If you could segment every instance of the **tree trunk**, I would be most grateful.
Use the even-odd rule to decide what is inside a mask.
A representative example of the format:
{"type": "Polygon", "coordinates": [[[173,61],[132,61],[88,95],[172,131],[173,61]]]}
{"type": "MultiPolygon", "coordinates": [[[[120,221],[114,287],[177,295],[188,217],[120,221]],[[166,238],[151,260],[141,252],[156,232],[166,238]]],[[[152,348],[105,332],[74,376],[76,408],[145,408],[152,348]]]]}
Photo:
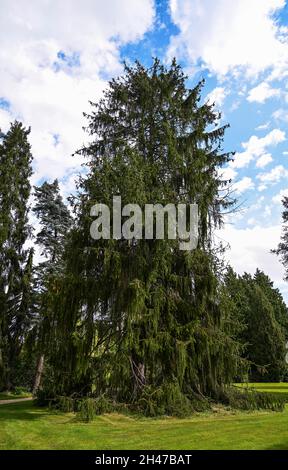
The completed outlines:
{"type": "Polygon", "coordinates": [[[44,354],[41,354],[38,361],[37,368],[34,385],[33,390],[33,395],[37,395],[36,394],[39,388],[41,381],[43,371],[44,367],[44,354]]]}
{"type": "Polygon", "coordinates": [[[131,366],[133,374],[134,380],[134,395],[137,395],[139,391],[143,388],[146,382],[145,373],[145,366],[143,363],[137,362],[137,363],[131,358],[130,357],[131,366]]]}

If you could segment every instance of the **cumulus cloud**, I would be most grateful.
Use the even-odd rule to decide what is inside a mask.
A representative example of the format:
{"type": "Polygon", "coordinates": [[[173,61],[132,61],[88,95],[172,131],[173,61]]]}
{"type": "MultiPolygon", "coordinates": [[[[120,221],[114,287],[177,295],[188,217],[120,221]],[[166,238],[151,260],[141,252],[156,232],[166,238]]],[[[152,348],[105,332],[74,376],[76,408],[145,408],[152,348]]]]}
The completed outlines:
{"type": "Polygon", "coordinates": [[[288,114],[287,110],[281,108],[273,112],[272,117],[277,121],[282,121],[286,123],[288,122],[288,114]]]}
{"type": "Polygon", "coordinates": [[[257,225],[253,227],[238,229],[232,225],[228,225],[218,233],[219,237],[230,245],[230,249],[226,253],[226,258],[231,264],[237,272],[241,274],[245,272],[253,274],[257,267],[269,275],[273,280],[278,288],[288,297],[288,288],[283,281],[284,275],[284,269],[276,255],[272,254],[270,250],[276,248],[280,240],[281,230],[281,225],[277,225],[266,227],[257,225]]]}
{"type": "Polygon", "coordinates": [[[219,169],[219,175],[221,179],[226,180],[234,180],[237,174],[237,173],[234,169],[229,167],[227,167],[219,169]]]}
{"type": "Polygon", "coordinates": [[[234,168],[242,168],[247,167],[252,160],[259,158],[266,154],[266,157],[263,159],[267,161],[267,156],[269,155],[266,151],[267,147],[275,146],[284,141],[285,141],[285,132],[278,129],[274,129],[265,136],[261,138],[255,135],[251,136],[247,142],[241,143],[244,150],[243,152],[237,152],[234,158],[234,161],[230,163],[230,166],[234,168]]]}
{"type": "Polygon", "coordinates": [[[216,107],[221,107],[223,104],[225,99],[228,94],[228,91],[223,87],[222,87],[218,86],[220,87],[216,87],[206,96],[206,100],[210,103],[215,103],[216,107]]]}
{"type": "Polygon", "coordinates": [[[250,177],[243,177],[243,178],[234,184],[234,188],[237,193],[240,194],[246,191],[254,188],[254,183],[250,177]]]}
{"type": "Polygon", "coordinates": [[[275,183],[279,182],[282,178],[287,178],[288,176],[288,170],[283,167],[283,165],[277,165],[277,166],[273,168],[270,172],[264,173],[257,175],[257,178],[263,183],[275,183]]]}
{"type": "Polygon", "coordinates": [[[256,167],[258,168],[262,168],[266,166],[268,164],[273,161],[271,154],[267,153],[259,157],[256,163],[256,167]]]}
{"type": "Polygon", "coordinates": [[[264,184],[260,184],[257,189],[258,189],[259,192],[261,192],[267,189],[267,186],[264,184]]]}
{"type": "Polygon", "coordinates": [[[282,204],[282,201],[284,197],[288,197],[288,189],[283,189],[279,191],[279,193],[274,196],[273,197],[272,199],[273,203],[278,204],[282,204]]]}
{"type": "Polygon", "coordinates": [[[60,2],[53,0],[22,0],[18,2],[7,0],[1,0],[0,5],[0,39],[1,43],[0,56],[1,94],[9,104],[8,109],[0,109],[0,127],[6,130],[10,121],[19,117],[27,126],[31,124],[32,130],[30,139],[35,160],[34,183],[39,177],[52,178],[66,176],[74,173],[80,164],[79,158],[70,158],[71,153],[81,146],[86,137],[82,130],[83,121],[82,112],[89,110],[88,100],[98,100],[107,82],[107,78],[122,71],[119,48],[126,43],[139,40],[152,25],[154,18],[153,0],[108,0],[104,2],[100,0],[64,0],[60,2]]]}
{"type": "Polygon", "coordinates": [[[287,31],[279,26],[274,15],[285,6],[285,0],[194,0],[170,0],[171,18],[181,31],[171,38],[168,56],[180,56],[189,61],[190,65],[201,65],[219,76],[223,76],[230,72],[234,74],[243,71],[251,76],[272,68],[278,71],[278,76],[283,67],[287,66],[288,58],[287,31]]]}
{"type": "Polygon", "coordinates": [[[250,102],[257,102],[262,104],[268,99],[274,97],[279,97],[281,93],[279,89],[273,88],[266,82],[263,82],[249,91],[247,99],[250,102]]]}

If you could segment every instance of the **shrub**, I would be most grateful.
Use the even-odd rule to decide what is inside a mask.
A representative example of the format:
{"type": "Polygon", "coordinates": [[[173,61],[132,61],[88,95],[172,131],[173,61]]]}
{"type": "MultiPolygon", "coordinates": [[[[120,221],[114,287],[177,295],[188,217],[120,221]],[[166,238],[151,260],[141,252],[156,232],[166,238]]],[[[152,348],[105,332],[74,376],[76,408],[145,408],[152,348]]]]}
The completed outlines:
{"type": "Polygon", "coordinates": [[[181,391],[179,385],[176,381],[165,382],[161,387],[154,389],[148,386],[144,387],[141,395],[137,402],[138,410],[147,416],[152,416],[167,415],[179,417],[185,417],[190,415],[196,411],[203,411],[209,409],[210,405],[209,401],[195,395],[187,396],[181,391]]]}
{"type": "Polygon", "coordinates": [[[116,403],[109,399],[104,394],[97,397],[80,397],[58,396],[55,398],[50,398],[42,390],[38,391],[37,398],[37,404],[51,406],[64,412],[76,412],[78,417],[84,422],[88,422],[94,419],[98,415],[115,411],[121,412],[132,411],[151,417],[167,415],[181,418],[189,416],[195,412],[201,412],[211,409],[212,402],[221,403],[233,409],[244,410],[248,411],[266,409],[274,411],[283,411],[287,397],[274,393],[259,392],[249,389],[240,389],[230,386],[219,388],[213,401],[193,392],[188,395],[183,394],[176,380],[162,384],[159,388],[155,388],[148,386],[143,387],[141,394],[137,401],[132,405],[126,405],[122,403],[116,403]]]}
{"type": "Polygon", "coordinates": [[[96,415],[100,415],[106,413],[108,413],[114,410],[116,405],[113,404],[111,400],[107,399],[104,395],[99,395],[101,396],[95,398],[93,397],[82,398],[77,400],[76,408],[79,416],[81,420],[88,422],[92,420],[96,415]]]}
{"type": "Polygon", "coordinates": [[[17,395],[26,395],[30,393],[30,392],[27,387],[21,386],[16,386],[12,392],[12,394],[17,395]]]}
{"type": "Polygon", "coordinates": [[[61,396],[57,397],[57,406],[61,411],[66,412],[71,412],[75,411],[75,400],[71,397],[64,396],[61,396]]]}
{"type": "Polygon", "coordinates": [[[246,410],[255,410],[268,409],[274,411],[283,411],[285,406],[286,398],[274,393],[260,392],[250,389],[238,390],[232,387],[227,388],[222,391],[221,401],[235,409],[246,410]]]}
{"type": "Polygon", "coordinates": [[[44,405],[49,405],[64,412],[76,412],[79,418],[86,422],[92,421],[95,416],[113,411],[117,406],[108,399],[103,395],[101,395],[98,397],[82,397],[62,396],[58,396],[53,399],[47,397],[43,391],[39,391],[37,395],[37,404],[44,405]]]}
{"type": "Polygon", "coordinates": [[[92,420],[93,420],[97,413],[96,412],[95,399],[91,398],[83,398],[83,399],[77,401],[77,409],[79,418],[83,421],[88,422],[92,420]]]}

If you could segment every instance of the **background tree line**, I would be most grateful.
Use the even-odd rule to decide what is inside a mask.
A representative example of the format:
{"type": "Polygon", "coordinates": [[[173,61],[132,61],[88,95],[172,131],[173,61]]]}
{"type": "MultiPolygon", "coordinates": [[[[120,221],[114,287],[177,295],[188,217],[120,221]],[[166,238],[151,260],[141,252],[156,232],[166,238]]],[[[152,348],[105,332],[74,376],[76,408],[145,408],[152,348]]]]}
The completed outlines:
{"type": "MultiPolygon", "coordinates": [[[[237,380],[276,381],[287,379],[286,344],[288,337],[288,312],[282,297],[266,274],[258,270],[254,275],[237,276],[231,268],[223,268],[222,249],[213,243],[213,230],[223,224],[223,214],[236,203],[231,197],[231,181],[222,180],[218,172],[234,155],[222,149],[226,126],[220,126],[220,115],[210,103],[201,104],[202,81],[193,90],[186,87],[186,78],[175,60],[167,69],[157,59],[148,70],[138,63],[133,67],[126,67],[123,77],[112,80],[99,104],[92,103],[92,112],[87,116],[90,144],[77,151],[87,159],[87,173],[78,180],[77,191],[70,201],[74,212],[73,219],[60,194],[58,182],[45,182],[31,192],[32,156],[28,138],[30,130],[16,120],[6,134],[1,134],[0,155],[0,385],[3,390],[24,386],[50,396],[106,396],[113,401],[159,407],[163,412],[173,413],[174,407],[199,408],[206,398],[227,401],[227,386],[237,380]],[[113,195],[121,195],[123,203],[138,203],[142,208],[145,203],[197,203],[199,208],[199,241],[197,249],[190,252],[179,251],[178,240],[92,240],[89,234],[91,205],[101,202],[111,207],[113,195]],[[40,229],[34,235],[29,223],[30,194],[35,198],[31,208],[39,223],[40,229]],[[38,264],[33,263],[34,250],[26,244],[32,238],[45,258],[38,264]]],[[[287,215],[288,199],[284,200],[283,235],[277,251],[287,268],[288,262],[287,215]]]]}

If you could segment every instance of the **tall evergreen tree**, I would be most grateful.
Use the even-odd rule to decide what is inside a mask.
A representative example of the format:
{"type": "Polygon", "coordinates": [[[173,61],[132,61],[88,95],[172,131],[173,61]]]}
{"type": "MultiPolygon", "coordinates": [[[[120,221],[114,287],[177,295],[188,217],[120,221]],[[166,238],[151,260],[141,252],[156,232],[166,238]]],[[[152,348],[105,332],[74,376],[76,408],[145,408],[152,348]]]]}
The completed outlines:
{"type": "Polygon", "coordinates": [[[220,151],[226,126],[219,127],[219,115],[209,103],[200,104],[201,82],[192,90],[186,88],[182,70],[174,61],[168,70],[156,60],[151,68],[146,69],[138,63],[132,68],[126,67],[124,76],[110,83],[104,97],[98,104],[94,104],[88,127],[92,143],[80,151],[88,160],[89,175],[80,181],[80,192],[75,204],[77,223],[67,255],[66,275],[55,303],[55,316],[57,323],[54,360],[55,392],[70,393],[106,392],[118,400],[133,401],[160,386],[164,409],[168,410],[170,401],[176,399],[193,401],[196,397],[217,396],[224,383],[229,383],[235,375],[239,363],[238,344],[228,333],[227,316],[223,314],[216,271],[217,260],[212,249],[212,229],[221,223],[221,211],[233,203],[225,195],[227,182],[220,179],[218,169],[230,160],[231,154],[220,151]],[[191,252],[179,250],[179,240],[133,239],[92,240],[89,233],[91,223],[90,208],[96,203],[105,203],[112,209],[112,195],[121,195],[123,204],[136,202],[142,209],[145,203],[197,203],[199,208],[199,241],[197,249],[191,252]]]}
{"type": "Polygon", "coordinates": [[[266,296],[261,287],[254,283],[248,286],[247,292],[249,307],[246,318],[247,322],[247,328],[244,334],[244,339],[247,345],[247,356],[251,363],[251,368],[250,379],[256,382],[264,380],[270,382],[270,381],[277,382],[283,379],[285,371],[285,337],[281,328],[275,317],[273,307],[266,296]]]}
{"type": "Polygon", "coordinates": [[[276,320],[279,324],[287,341],[288,339],[288,309],[285,303],[282,295],[278,289],[274,287],[273,281],[261,270],[257,269],[255,273],[254,278],[255,282],[260,286],[273,308],[274,314],[276,320]]]}
{"type": "Polygon", "coordinates": [[[15,121],[11,126],[8,132],[3,137],[0,146],[0,313],[0,328],[1,332],[0,349],[0,380],[2,388],[9,388],[11,384],[11,372],[20,353],[26,331],[29,327],[29,296],[33,251],[24,248],[25,243],[29,236],[30,232],[28,221],[30,185],[29,179],[32,173],[31,164],[32,158],[31,149],[28,138],[31,129],[25,129],[20,122],[15,121]]]}
{"type": "Polygon", "coordinates": [[[57,265],[61,263],[63,252],[63,248],[69,230],[72,224],[72,218],[69,211],[62,198],[60,192],[58,180],[57,179],[52,183],[45,182],[39,187],[35,187],[35,196],[36,202],[33,208],[33,210],[40,222],[41,227],[36,236],[36,242],[42,249],[42,254],[46,259],[44,262],[46,267],[51,266],[53,271],[57,270],[57,265]]]}
{"type": "MultiPolygon", "coordinates": [[[[62,198],[59,187],[57,178],[53,183],[44,182],[41,186],[35,188],[35,203],[33,210],[40,223],[40,229],[36,236],[36,243],[41,249],[41,253],[44,257],[44,261],[40,262],[35,269],[35,285],[37,318],[36,325],[36,348],[39,356],[37,366],[36,376],[34,386],[34,392],[35,394],[40,385],[44,364],[44,355],[49,345],[49,334],[51,326],[51,299],[59,276],[63,275],[63,253],[66,240],[72,224],[72,218],[69,211],[62,198]]],[[[33,334],[35,337],[35,328],[33,334]]]]}
{"type": "Polygon", "coordinates": [[[288,331],[287,326],[288,314],[288,310],[278,289],[274,288],[272,283],[268,276],[258,269],[253,277],[247,273],[242,276],[237,276],[232,269],[229,269],[225,279],[226,288],[231,300],[232,308],[242,325],[237,336],[239,341],[242,345],[242,354],[250,363],[250,370],[249,379],[252,381],[277,381],[282,380],[287,372],[287,365],[285,361],[287,335],[288,331]]]}

